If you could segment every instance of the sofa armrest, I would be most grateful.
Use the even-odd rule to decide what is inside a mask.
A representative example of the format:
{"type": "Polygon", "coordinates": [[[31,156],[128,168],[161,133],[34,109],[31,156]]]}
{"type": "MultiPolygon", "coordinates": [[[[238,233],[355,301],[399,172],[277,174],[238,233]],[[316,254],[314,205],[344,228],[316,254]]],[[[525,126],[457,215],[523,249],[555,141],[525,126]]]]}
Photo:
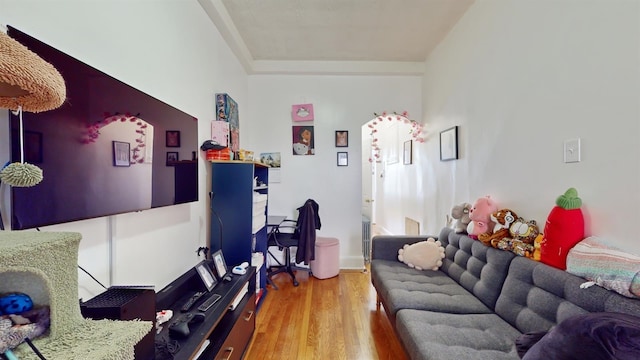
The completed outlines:
{"type": "Polygon", "coordinates": [[[430,237],[431,237],[437,240],[437,236],[431,236],[423,235],[417,236],[395,235],[377,235],[372,238],[371,247],[372,254],[371,255],[372,260],[378,259],[383,260],[397,260],[398,252],[405,244],[412,244],[417,242],[424,241],[430,237]]]}

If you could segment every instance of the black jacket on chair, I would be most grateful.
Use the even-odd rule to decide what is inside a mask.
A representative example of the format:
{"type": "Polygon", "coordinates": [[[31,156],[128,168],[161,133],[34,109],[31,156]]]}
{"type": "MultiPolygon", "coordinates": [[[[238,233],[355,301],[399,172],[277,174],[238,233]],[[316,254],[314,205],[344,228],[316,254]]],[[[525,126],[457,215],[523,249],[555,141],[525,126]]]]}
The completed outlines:
{"type": "Polygon", "coordinates": [[[308,199],[303,206],[298,208],[298,223],[295,229],[299,229],[299,235],[298,249],[296,252],[296,262],[299,263],[303,262],[306,264],[315,259],[315,253],[316,231],[320,229],[321,225],[319,214],[318,215],[319,205],[314,200],[308,199]]]}

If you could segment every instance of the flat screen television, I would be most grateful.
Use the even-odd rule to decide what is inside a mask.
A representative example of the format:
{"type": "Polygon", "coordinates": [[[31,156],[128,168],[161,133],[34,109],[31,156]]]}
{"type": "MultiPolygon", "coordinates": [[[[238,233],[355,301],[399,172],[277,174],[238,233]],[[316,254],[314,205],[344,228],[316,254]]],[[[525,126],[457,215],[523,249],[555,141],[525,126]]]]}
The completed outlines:
{"type": "Polygon", "coordinates": [[[17,230],[130,212],[197,201],[198,197],[198,174],[196,156],[198,149],[197,119],[94,68],[10,26],[7,34],[54,66],[61,73],[66,85],[66,100],[60,108],[40,113],[23,112],[24,152],[20,154],[19,117],[9,111],[11,162],[19,162],[24,155],[25,162],[36,165],[43,170],[44,181],[33,187],[11,189],[11,228],[17,230]]]}

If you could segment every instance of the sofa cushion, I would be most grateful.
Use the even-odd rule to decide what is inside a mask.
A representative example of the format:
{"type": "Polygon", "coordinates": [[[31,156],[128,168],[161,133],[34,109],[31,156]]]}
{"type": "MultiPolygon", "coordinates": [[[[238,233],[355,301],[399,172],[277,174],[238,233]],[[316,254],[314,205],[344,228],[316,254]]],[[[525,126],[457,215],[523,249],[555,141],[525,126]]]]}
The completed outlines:
{"type": "Polygon", "coordinates": [[[511,326],[495,314],[451,314],[405,309],[397,311],[396,328],[400,339],[409,356],[413,360],[438,360],[463,359],[486,360],[519,359],[515,346],[515,339],[521,335],[519,331],[511,326]]]}
{"type": "Polygon", "coordinates": [[[405,265],[396,261],[382,260],[372,260],[372,279],[389,315],[393,318],[394,314],[400,309],[416,309],[456,313],[491,313],[492,311],[473,295],[441,271],[426,270],[421,271],[406,267],[405,265]]]}
{"type": "Polygon", "coordinates": [[[463,234],[458,234],[449,228],[443,228],[440,234],[439,239],[445,248],[445,258],[440,269],[483,302],[488,307],[493,309],[498,298],[511,261],[516,256],[512,253],[489,247],[463,234]]]}
{"type": "Polygon", "coordinates": [[[630,314],[640,314],[640,300],[634,300],[600,287],[581,288],[580,286],[586,280],[553,267],[521,257],[515,257],[511,263],[510,268],[495,309],[496,313],[523,333],[545,331],[569,317],[590,312],[620,312],[630,314]]]}
{"type": "Polygon", "coordinates": [[[613,313],[589,313],[571,317],[563,321],[531,346],[522,358],[526,360],[544,359],[565,360],[581,359],[602,360],[618,359],[623,360],[639,359],[640,353],[640,318],[629,314],[613,313]]]}

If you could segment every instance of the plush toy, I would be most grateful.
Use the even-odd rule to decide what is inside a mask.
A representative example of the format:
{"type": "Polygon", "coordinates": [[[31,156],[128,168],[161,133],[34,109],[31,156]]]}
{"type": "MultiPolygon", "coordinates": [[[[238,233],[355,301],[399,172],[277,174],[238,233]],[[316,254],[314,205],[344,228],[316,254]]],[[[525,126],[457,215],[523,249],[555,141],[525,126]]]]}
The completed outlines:
{"type": "Polygon", "coordinates": [[[469,216],[472,205],[466,202],[460,204],[453,207],[451,211],[451,217],[456,220],[453,228],[454,228],[455,233],[465,233],[468,225],[471,221],[469,216]]]}
{"type": "Polygon", "coordinates": [[[470,211],[469,216],[471,220],[467,228],[467,232],[471,238],[477,239],[479,234],[487,233],[492,231],[494,224],[490,218],[491,214],[498,210],[496,203],[488,196],[477,199],[470,211]]]}
{"type": "Polygon", "coordinates": [[[512,239],[521,241],[524,243],[532,245],[539,233],[539,229],[537,224],[535,220],[527,221],[521,217],[516,219],[514,223],[509,227],[509,232],[512,239]]]}
{"type": "Polygon", "coordinates": [[[398,250],[398,260],[406,264],[410,267],[419,270],[437,270],[442,264],[442,260],[445,256],[444,251],[445,251],[440,242],[432,238],[429,238],[425,241],[423,241],[412,244],[405,244],[403,248],[398,250]]]}
{"type": "Polygon", "coordinates": [[[534,241],[534,251],[532,259],[536,261],[540,261],[540,250],[542,241],[544,237],[543,238],[543,234],[538,234],[534,241]]]}
{"type": "Polygon", "coordinates": [[[551,211],[548,216],[544,230],[544,238],[542,241],[540,251],[540,261],[548,265],[556,267],[562,270],[566,270],[566,258],[569,250],[579,242],[584,239],[585,228],[583,215],[580,208],[582,203],[575,188],[569,188],[565,193],[557,198],[556,205],[551,211]]]}
{"type": "Polygon", "coordinates": [[[493,243],[502,239],[510,237],[509,229],[511,225],[515,222],[518,217],[516,213],[510,209],[502,209],[492,213],[490,217],[491,221],[495,224],[494,227],[485,233],[478,234],[478,239],[486,245],[491,247],[493,243]]]}

